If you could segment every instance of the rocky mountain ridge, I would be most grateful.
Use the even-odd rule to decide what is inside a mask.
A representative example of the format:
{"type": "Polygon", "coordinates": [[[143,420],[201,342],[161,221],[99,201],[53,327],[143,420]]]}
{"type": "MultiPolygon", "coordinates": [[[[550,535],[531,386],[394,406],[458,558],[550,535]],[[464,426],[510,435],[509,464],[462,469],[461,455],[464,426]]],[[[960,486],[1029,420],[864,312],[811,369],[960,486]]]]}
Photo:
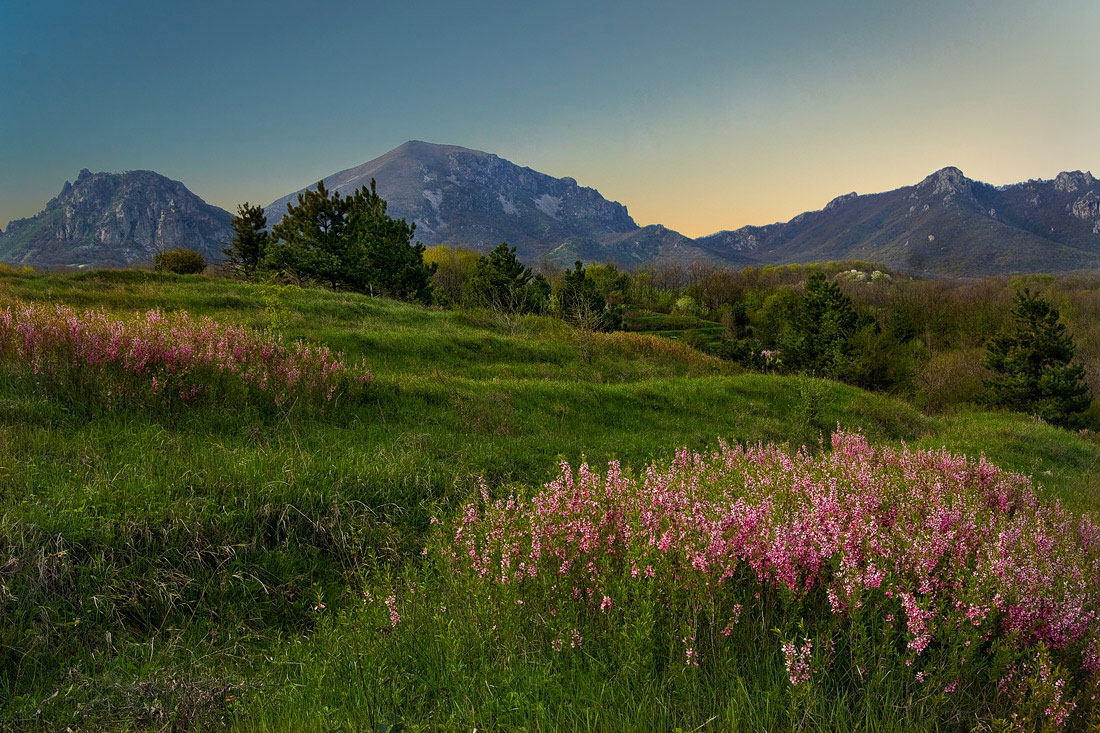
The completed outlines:
{"type": "Polygon", "coordinates": [[[945,167],[912,186],[876,194],[848,194],[833,199],[821,210],[801,214],[786,222],[762,226],[748,226],[699,238],[714,247],[734,250],[763,263],[782,263],[845,259],[864,259],[919,273],[951,275],[977,275],[1022,272],[1062,272],[1100,268],[1100,185],[1090,172],[1064,172],[1049,180],[1037,180],[997,187],[968,178],[956,167],[945,167]]]}
{"type": "Polygon", "coordinates": [[[49,201],[43,211],[33,217],[12,221],[0,234],[0,260],[43,266],[123,266],[151,262],[158,252],[175,247],[186,247],[198,250],[211,260],[223,259],[222,251],[232,236],[231,213],[205,202],[180,183],[152,171],[140,170],[117,173],[94,173],[84,168],[73,182],[66,182],[58,195],[49,201]]]}

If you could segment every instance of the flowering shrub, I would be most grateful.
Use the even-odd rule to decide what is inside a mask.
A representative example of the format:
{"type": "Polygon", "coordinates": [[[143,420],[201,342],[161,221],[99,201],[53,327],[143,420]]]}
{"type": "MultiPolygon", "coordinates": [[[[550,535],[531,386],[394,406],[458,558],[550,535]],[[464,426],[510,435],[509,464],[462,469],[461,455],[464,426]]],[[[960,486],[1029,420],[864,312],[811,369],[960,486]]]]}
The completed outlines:
{"type": "Polygon", "coordinates": [[[1030,481],[985,462],[940,452],[870,447],[860,434],[837,433],[827,454],[790,456],[777,446],[722,447],[707,456],[680,450],[669,464],[650,465],[640,477],[628,476],[614,461],[602,477],[585,464],[575,471],[563,463],[559,477],[530,497],[519,493],[491,502],[484,484],[481,502],[467,505],[452,530],[440,536],[440,561],[493,598],[516,597],[526,605],[501,601],[500,608],[529,609],[529,625],[562,625],[551,633],[555,649],[583,623],[588,639],[598,630],[615,633],[605,619],[642,598],[659,598],[658,609],[684,626],[679,657],[688,666],[704,665],[707,654],[718,655],[743,616],[756,615],[755,643],[772,645],[794,690],[810,684],[827,669],[858,686],[891,665],[929,701],[965,694],[992,710],[1025,709],[1025,702],[1064,724],[1090,707],[1100,669],[1100,532],[1090,518],[1072,516],[1056,502],[1041,502],[1030,481]],[[772,627],[779,631],[779,643],[759,637],[772,627]]]}
{"type": "Polygon", "coordinates": [[[194,319],[185,313],[165,314],[157,309],[123,318],[95,310],[80,312],[62,305],[47,306],[27,303],[0,309],[0,362],[14,370],[31,372],[39,382],[97,392],[112,404],[116,401],[192,401],[216,392],[250,390],[264,395],[266,400],[281,404],[302,400],[326,404],[342,394],[355,393],[371,381],[371,375],[362,364],[349,365],[325,346],[311,346],[300,342],[284,343],[279,336],[246,328],[222,325],[208,318],[194,319]]]}

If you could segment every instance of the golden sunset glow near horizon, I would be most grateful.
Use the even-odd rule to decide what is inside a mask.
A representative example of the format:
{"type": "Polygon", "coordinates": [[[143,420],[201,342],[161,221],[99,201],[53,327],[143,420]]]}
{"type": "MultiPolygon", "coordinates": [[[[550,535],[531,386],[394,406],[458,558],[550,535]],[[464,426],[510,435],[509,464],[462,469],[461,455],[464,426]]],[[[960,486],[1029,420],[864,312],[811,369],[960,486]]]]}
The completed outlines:
{"type": "Polygon", "coordinates": [[[243,200],[266,204],[319,178],[377,157],[410,138],[481,149],[555,176],[569,176],[626,205],[638,224],[661,224],[691,236],[789,219],[847,192],[872,193],[910,185],[943,166],[956,166],[971,178],[999,185],[1080,169],[1100,172],[1100,104],[1095,43],[1100,36],[1100,2],[908,2],[904,3],[842,2],[715,3],[558,3],[552,7],[488,2],[466,10],[444,3],[412,3],[408,8],[307,10],[293,5],[259,15],[248,8],[190,13],[185,23],[138,3],[124,3],[106,17],[78,3],[44,3],[11,11],[14,19],[0,29],[0,97],[8,103],[0,121],[0,223],[34,214],[83,168],[113,171],[148,168],[182,181],[205,200],[231,210],[243,200]],[[231,28],[250,22],[256,32],[244,39],[231,28]],[[317,72],[318,49],[324,49],[324,73],[317,72]],[[64,7],[66,24],[49,22],[64,7]]]}

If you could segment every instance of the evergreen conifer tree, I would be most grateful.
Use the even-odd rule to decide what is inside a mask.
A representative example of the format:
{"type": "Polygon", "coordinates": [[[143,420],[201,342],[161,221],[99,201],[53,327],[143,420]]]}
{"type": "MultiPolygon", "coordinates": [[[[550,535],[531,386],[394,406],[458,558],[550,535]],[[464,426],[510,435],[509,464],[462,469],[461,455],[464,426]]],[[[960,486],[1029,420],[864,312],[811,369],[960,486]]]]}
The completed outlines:
{"type": "Polygon", "coordinates": [[[566,271],[557,295],[557,309],[559,314],[585,330],[596,331],[609,330],[615,326],[613,314],[608,313],[605,300],[599,293],[594,283],[586,277],[586,271],[580,260],[575,262],[574,269],[566,271]]]}
{"type": "Polygon", "coordinates": [[[400,299],[430,302],[432,295],[432,276],[436,270],[437,264],[426,264],[423,259],[424,245],[414,241],[415,224],[387,216],[387,203],[376,191],[376,181],[372,179],[370,186],[358,189],[348,199],[348,214],[349,236],[352,244],[348,259],[349,280],[353,288],[400,299]]]}
{"type": "Polygon", "coordinates": [[[530,268],[524,266],[517,257],[515,248],[503,243],[486,255],[480,258],[476,264],[471,278],[466,287],[467,299],[471,304],[507,313],[529,312],[537,309],[537,300],[533,296],[531,285],[534,277],[530,268]]]}
{"type": "Polygon", "coordinates": [[[298,195],[298,203],[289,205],[285,217],[272,229],[273,243],[268,246],[267,264],[301,280],[317,280],[336,288],[341,287],[360,292],[428,302],[431,297],[431,278],[436,265],[426,265],[423,260],[424,245],[413,241],[415,225],[388,216],[386,201],[377,193],[375,181],[368,187],[363,187],[346,196],[328,191],[320,181],[315,190],[308,190],[298,195]]]}
{"type": "Polygon", "coordinates": [[[994,373],[986,382],[993,404],[1012,410],[1035,414],[1051,424],[1073,428],[1080,427],[1091,401],[1083,366],[1074,362],[1075,346],[1059,319],[1059,312],[1049,302],[1025,288],[1017,293],[1012,313],[1013,322],[1006,330],[988,341],[984,365],[994,373]]]}
{"type": "Polygon", "coordinates": [[[223,250],[229,263],[239,272],[247,278],[253,277],[263,261],[270,241],[270,236],[266,228],[267,222],[263,207],[258,205],[254,206],[246,202],[238,207],[238,212],[232,223],[234,234],[230,247],[223,250]]]}
{"type": "Polygon", "coordinates": [[[348,250],[347,221],[347,199],[326,189],[322,181],[314,190],[307,190],[297,195],[297,204],[289,204],[283,219],[271,229],[274,242],[269,248],[268,263],[274,268],[287,273],[300,280],[312,279],[319,280],[335,288],[343,282],[348,250]]]}
{"type": "Polygon", "coordinates": [[[850,340],[860,327],[860,319],[851,300],[836,283],[829,283],[822,273],[812,273],[807,280],[805,296],[784,339],[782,359],[787,366],[819,376],[837,377],[844,368],[850,347],[850,340]]]}

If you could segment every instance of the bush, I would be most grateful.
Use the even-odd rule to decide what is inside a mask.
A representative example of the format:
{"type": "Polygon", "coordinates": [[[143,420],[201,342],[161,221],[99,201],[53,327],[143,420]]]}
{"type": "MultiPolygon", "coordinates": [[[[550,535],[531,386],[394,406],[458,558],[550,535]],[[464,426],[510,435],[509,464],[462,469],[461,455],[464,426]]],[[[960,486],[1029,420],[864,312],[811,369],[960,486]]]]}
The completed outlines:
{"type": "Polygon", "coordinates": [[[34,269],[30,266],[26,265],[19,267],[4,262],[0,262],[0,275],[7,276],[32,276],[36,274],[34,269]]]}
{"type": "Polygon", "coordinates": [[[425,249],[423,256],[424,263],[430,267],[434,265],[436,269],[432,276],[433,296],[436,303],[447,307],[457,307],[461,305],[465,288],[473,273],[475,265],[481,257],[477,252],[470,249],[445,245],[437,245],[425,249]]]}
{"type": "Polygon", "coordinates": [[[207,264],[202,254],[194,250],[183,248],[175,248],[158,253],[155,257],[155,267],[157,271],[179,274],[198,274],[204,271],[207,264]]]}
{"type": "Polygon", "coordinates": [[[932,413],[941,412],[965,404],[975,405],[981,402],[985,394],[984,380],[989,373],[981,364],[984,351],[977,347],[949,349],[934,352],[916,376],[916,383],[923,409],[932,413]]]}
{"type": "Polygon", "coordinates": [[[677,299],[674,308],[675,313],[683,316],[694,317],[698,315],[698,306],[696,302],[691,296],[686,295],[677,299]]]}

